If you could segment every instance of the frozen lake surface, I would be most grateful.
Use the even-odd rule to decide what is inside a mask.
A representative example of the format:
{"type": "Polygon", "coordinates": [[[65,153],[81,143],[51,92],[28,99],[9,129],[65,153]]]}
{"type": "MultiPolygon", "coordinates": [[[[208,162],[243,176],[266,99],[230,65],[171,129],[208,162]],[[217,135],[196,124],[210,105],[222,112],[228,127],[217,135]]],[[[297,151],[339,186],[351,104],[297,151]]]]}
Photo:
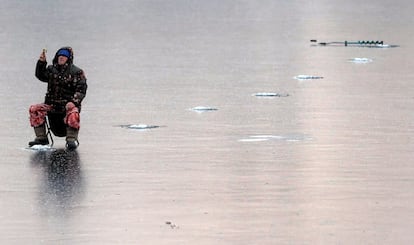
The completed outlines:
{"type": "Polygon", "coordinates": [[[198,1],[188,0],[166,1],[27,1],[3,0],[0,15],[1,109],[0,236],[0,244],[327,244],[414,244],[414,168],[413,161],[414,109],[412,11],[414,2],[407,0],[351,1],[241,1],[198,1]],[[74,63],[85,70],[89,86],[81,115],[80,148],[75,152],[64,152],[64,139],[55,137],[55,150],[30,151],[25,148],[34,135],[28,119],[29,105],[42,102],[47,87],[34,77],[35,64],[42,49],[47,48],[49,62],[57,49],[68,44],[74,48],[74,63]],[[390,49],[347,47],[311,46],[310,39],[328,41],[363,40],[381,40],[400,46],[390,49]],[[324,79],[293,79],[301,73],[324,79]],[[289,96],[253,96],[257,93],[284,94],[289,96]],[[190,109],[198,108],[203,114],[190,109]]]}

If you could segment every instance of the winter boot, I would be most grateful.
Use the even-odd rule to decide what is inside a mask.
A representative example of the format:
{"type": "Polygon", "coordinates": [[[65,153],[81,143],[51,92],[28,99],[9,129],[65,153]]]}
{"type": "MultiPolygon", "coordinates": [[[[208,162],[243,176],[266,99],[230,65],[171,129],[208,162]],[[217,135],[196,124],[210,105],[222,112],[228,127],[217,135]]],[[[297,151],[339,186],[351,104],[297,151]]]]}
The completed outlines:
{"type": "Polygon", "coordinates": [[[37,127],[34,127],[34,129],[36,137],[33,141],[31,141],[28,143],[30,147],[31,147],[35,145],[48,145],[49,143],[49,141],[46,134],[46,128],[45,124],[43,124],[37,127]]]}
{"type": "Polygon", "coordinates": [[[67,132],[66,137],[66,148],[69,150],[75,150],[78,146],[79,144],[78,139],[78,135],[79,129],[76,129],[71,127],[67,127],[66,132],[67,132]]]}

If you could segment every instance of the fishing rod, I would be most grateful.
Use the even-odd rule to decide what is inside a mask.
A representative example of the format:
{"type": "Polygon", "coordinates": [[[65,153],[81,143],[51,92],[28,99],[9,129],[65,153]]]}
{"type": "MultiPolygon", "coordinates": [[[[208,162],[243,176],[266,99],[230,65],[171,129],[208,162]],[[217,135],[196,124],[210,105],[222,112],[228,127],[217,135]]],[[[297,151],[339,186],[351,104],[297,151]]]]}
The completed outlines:
{"type": "Polygon", "coordinates": [[[347,46],[366,47],[383,48],[387,48],[398,47],[398,45],[384,44],[384,42],[382,41],[346,41],[340,42],[342,41],[324,42],[318,42],[317,40],[313,39],[309,41],[313,42],[311,43],[316,43],[316,45],[323,46],[347,46]]]}

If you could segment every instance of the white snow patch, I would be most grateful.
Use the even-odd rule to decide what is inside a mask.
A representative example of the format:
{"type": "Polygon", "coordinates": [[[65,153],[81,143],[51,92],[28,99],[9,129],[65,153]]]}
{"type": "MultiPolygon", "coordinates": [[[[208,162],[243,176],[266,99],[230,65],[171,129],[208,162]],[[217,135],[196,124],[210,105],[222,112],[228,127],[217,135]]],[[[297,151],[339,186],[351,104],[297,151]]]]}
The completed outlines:
{"type": "Polygon", "coordinates": [[[241,139],[238,141],[243,142],[253,142],[266,141],[273,140],[280,141],[295,142],[302,141],[311,140],[312,138],[306,135],[302,134],[287,134],[285,135],[254,135],[248,136],[248,138],[241,139]]]}
{"type": "Polygon", "coordinates": [[[357,58],[350,59],[350,63],[351,62],[359,64],[364,64],[373,62],[373,60],[369,58],[361,58],[355,57],[357,58]]]}
{"type": "Polygon", "coordinates": [[[25,149],[36,151],[52,151],[56,149],[54,148],[49,145],[36,145],[32,146],[25,149]]]}
{"type": "Polygon", "coordinates": [[[260,97],[288,97],[289,95],[288,93],[284,93],[268,92],[257,92],[259,93],[254,93],[253,96],[260,97]]]}
{"type": "Polygon", "coordinates": [[[198,112],[213,111],[219,110],[217,108],[208,106],[197,106],[190,109],[190,110],[198,112]]]}
{"type": "Polygon", "coordinates": [[[306,80],[319,79],[323,79],[323,77],[322,76],[308,75],[298,75],[294,77],[294,79],[301,80],[306,80]]]}
{"type": "Polygon", "coordinates": [[[142,130],[156,128],[160,127],[155,125],[139,124],[131,124],[129,125],[121,125],[121,127],[129,129],[133,129],[142,130]]]}

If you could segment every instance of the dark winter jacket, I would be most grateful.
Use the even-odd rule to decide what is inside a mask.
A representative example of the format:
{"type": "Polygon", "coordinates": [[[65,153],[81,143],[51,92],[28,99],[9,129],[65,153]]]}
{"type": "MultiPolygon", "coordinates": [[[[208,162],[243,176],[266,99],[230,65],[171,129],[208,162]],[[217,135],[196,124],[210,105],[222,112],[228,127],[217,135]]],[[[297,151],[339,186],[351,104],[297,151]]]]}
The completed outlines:
{"type": "Polygon", "coordinates": [[[47,92],[45,98],[45,103],[53,106],[53,110],[56,112],[65,112],[65,105],[69,102],[74,102],[76,106],[80,109],[82,101],[86,94],[87,87],[86,78],[82,69],[79,68],[73,64],[73,52],[71,47],[63,47],[56,52],[52,65],[47,66],[47,62],[38,60],[35,74],[37,78],[43,82],[47,82],[48,84],[47,92]],[[66,49],[70,51],[70,57],[64,65],[58,65],[58,52],[63,49],[66,49]]]}

